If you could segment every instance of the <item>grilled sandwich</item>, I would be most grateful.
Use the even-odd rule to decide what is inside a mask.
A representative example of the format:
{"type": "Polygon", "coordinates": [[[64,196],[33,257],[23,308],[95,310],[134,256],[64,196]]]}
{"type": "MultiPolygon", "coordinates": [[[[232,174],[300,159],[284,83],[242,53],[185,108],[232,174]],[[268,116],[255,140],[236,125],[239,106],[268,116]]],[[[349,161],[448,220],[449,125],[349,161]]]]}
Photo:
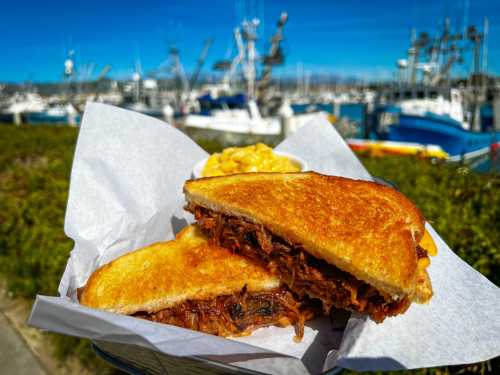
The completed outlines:
{"type": "Polygon", "coordinates": [[[376,183],[306,172],[302,173],[253,173],[189,180],[183,185],[187,203],[186,209],[194,214],[199,225],[215,244],[222,246],[266,268],[281,279],[300,298],[308,297],[321,300],[324,314],[329,314],[333,306],[370,315],[373,320],[381,323],[386,317],[403,313],[412,302],[425,303],[432,297],[432,286],[425,268],[429,265],[428,252],[419,244],[424,234],[424,219],[412,202],[396,190],[376,183]]]}
{"type": "Polygon", "coordinates": [[[173,325],[221,336],[234,336],[247,335],[257,328],[272,325],[284,326],[295,325],[297,339],[302,338],[304,321],[312,317],[312,310],[302,309],[301,305],[287,289],[280,284],[280,280],[260,266],[253,264],[244,258],[216,245],[210,245],[197,226],[192,225],[183,229],[173,241],[157,243],[122,256],[98,269],[91,276],[79,296],[80,303],[90,307],[173,325]]]}

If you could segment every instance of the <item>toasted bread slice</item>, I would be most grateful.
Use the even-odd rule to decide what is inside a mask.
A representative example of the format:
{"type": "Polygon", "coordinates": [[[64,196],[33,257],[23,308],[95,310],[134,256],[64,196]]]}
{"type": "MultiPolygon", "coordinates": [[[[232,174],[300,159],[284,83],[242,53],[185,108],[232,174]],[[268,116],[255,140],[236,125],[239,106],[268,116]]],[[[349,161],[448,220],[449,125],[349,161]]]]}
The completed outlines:
{"type": "Polygon", "coordinates": [[[248,292],[260,292],[274,289],[280,286],[280,280],[261,268],[221,247],[209,245],[206,238],[196,226],[192,225],[183,229],[173,241],[157,243],[120,257],[100,268],[92,274],[80,296],[80,302],[86,306],[124,314],[133,314],[139,311],[153,313],[188,300],[209,300],[222,295],[230,295],[240,291],[246,286],[248,292]]]}
{"type": "Polygon", "coordinates": [[[394,297],[408,297],[412,300],[423,302],[431,285],[426,277],[421,276],[421,286],[417,289],[417,278],[427,272],[418,270],[416,248],[424,233],[424,220],[418,209],[402,194],[393,189],[376,183],[318,174],[313,172],[300,173],[252,173],[190,180],[185,183],[184,192],[188,202],[216,212],[245,218],[254,223],[260,224],[273,233],[291,243],[302,245],[307,252],[351,274],[357,278],[394,297]]]}

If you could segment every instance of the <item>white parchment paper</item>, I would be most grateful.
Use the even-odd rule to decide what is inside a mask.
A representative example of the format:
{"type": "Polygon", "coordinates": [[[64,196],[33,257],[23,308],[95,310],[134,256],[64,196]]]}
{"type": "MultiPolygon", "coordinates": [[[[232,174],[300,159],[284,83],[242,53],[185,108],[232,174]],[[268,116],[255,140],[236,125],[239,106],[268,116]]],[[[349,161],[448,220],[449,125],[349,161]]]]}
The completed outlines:
{"type": "MultiPolygon", "coordinates": [[[[139,345],[171,355],[201,357],[265,372],[282,373],[320,372],[339,366],[360,370],[382,370],[425,367],[476,362],[500,355],[500,289],[459,259],[432,229],[428,227],[438,247],[438,256],[433,258],[429,270],[435,294],[429,305],[413,305],[406,314],[375,324],[369,319],[352,315],[345,328],[339,313],[339,322],[319,318],[306,326],[304,340],[299,344],[292,342],[293,328],[264,328],[245,338],[226,339],[184,329],[91,309],[78,305],[75,289],[84,285],[90,274],[98,267],[125,253],[157,241],[172,239],[176,232],[192,220],[192,216],[184,211],[183,182],[190,177],[192,167],[207,154],[185,135],[164,122],[133,112],[102,104],[89,103],[86,108],[77,144],[72,171],[65,225],[65,233],[74,240],[75,244],[59,287],[60,297],[37,296],[28,324],[47,330],[97,340],[139,345]]],[[[339,135],[323,116],[319,116],[278,146],[279,150],[291,152],[306,160],[311,169],[322,173],[369,180],[370,176],[339,135]]]]}

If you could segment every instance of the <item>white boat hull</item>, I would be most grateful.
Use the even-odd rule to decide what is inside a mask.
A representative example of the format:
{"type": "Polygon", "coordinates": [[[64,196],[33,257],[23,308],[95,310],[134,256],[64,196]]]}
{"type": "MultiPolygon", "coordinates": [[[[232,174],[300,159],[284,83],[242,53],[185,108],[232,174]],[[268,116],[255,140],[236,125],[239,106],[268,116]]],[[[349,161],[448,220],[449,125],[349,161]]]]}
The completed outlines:
{"type": "MultiPolygon", "coordinates": [[[[277,136],[283,133],[280,119],[278,117],[268,118],[260,118],[254,119],[247,117],[237,116],[233,117],[229,116],[217,116],[187,115],[184,121],[184,127],[188,129],[192,128],[239,134],[270,136],[277,136]]],[[[290,134],[295,132],[301,127],[319,114],[317,113],[295,115],[289,119],[288,128],[286,133],[290,134]]]]}

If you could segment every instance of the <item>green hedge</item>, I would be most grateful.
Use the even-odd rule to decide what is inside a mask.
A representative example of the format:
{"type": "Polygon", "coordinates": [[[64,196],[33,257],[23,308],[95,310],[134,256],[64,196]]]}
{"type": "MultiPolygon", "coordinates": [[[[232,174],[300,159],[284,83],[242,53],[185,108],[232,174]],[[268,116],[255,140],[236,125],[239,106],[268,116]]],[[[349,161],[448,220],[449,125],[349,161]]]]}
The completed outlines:
{"type": "MultiPolygon", "coordinates": [[[[17,127],[0,125],[0,271],[7,280],[8,289],[13,295],[32,299],[37,293],[55,295],[68,256],[73,244],[63,233],[64,212],[67,198],[69,176],[78,129],[63,127],[17,127]]],[[[373,158],[363,157],[362,160],[372,174],[390,181],[417,203],[427,218],[453,249],[464,259],[495,283],[500,286],[500,193],[500,175],[478,175],[465,168],[443,165],[434,165],[426,161],[407,158],[373,158]]],[[[86,341],[52,334],[55,345],[55,352],[61,359],[74,352],[88,367],[98,372],[108,371],[109,367],[96,360],[86,341]]],[[[218,151],[221,147],[215,142],[200,142],[209,152],[218,151]]],[[[482,364],[468,370],[484,371],[486,365],[482,364]]],[[[437,372],[455,371],[451,369],[442,369],[437,372]]]]}

